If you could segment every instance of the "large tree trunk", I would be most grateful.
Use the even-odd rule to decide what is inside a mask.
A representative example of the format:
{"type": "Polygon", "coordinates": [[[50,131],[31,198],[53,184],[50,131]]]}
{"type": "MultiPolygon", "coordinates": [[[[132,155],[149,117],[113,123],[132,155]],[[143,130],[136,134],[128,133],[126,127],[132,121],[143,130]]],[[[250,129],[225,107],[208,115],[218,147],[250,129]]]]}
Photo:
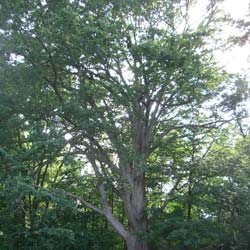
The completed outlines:
{"type": "Polygon", "coordinates": [[[126,242],[127,250],[149,250],[148,245],[148,243],[142,239],[140,239],[140,236],[138,237],[134,235],[130,235],[126,240],[126,242]]]}
{"type": "Polygon", "coordinates": [[[146,197],[145,186],[145,178],[143,168],[141,165],[133,169],[131,167],[130,186],[131,190],[125,194],[126,196],[124,200],[125,210],[128,220],[128,231],[129,233],[127,238],[125,239],[127,247],[127,250],[149,250],[148,243],[146,239],[147,238],[148,224],[148,220],[146,214],[147,201],[146,197]]]}

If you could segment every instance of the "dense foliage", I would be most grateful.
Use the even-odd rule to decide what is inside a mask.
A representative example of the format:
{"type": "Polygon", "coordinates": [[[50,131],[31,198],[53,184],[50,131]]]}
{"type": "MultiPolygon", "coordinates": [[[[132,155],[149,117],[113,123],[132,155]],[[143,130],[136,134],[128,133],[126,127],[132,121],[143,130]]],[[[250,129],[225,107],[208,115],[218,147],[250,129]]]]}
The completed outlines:
{"type": "Polygon", "coordinates": [[[222,25],[224,18],[216,11],[220,1],[209,1],[204,15],[193,25],[189,14],[195,7],[195,1],[173,0],[86,0],[55,0],[2,0],[0,4],[0,153],[0,249],[22,249],[131,250],[231,250],[250,250],[250,203],[249,128],[247,124],[247,103],[249,88],[246,79],[228,74],[218,67],[213,57],[213,44],[218,26],[222,25]]]}

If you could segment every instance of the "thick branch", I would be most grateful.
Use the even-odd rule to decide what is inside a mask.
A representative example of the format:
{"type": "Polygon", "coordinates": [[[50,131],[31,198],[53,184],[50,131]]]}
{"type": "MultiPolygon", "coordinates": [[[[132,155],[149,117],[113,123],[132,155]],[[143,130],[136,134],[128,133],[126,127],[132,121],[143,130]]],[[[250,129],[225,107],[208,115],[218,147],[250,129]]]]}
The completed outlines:
{"type": "Polygon", "coordinates": [[[70,192],[66,192],[65,190],[64,195],[66,195],[68,197],[73,198],[79,200],[82,204],[98,213],[102,215],[104,215],[104,211],[100,209],[94,205],[89,202],[85,200],[80,196],[74,194],[70,192]]]}
{"type": "MultiPolygon", "coordinates": [[[[110,208],[106,194],[105,187],[103,183],[101,182],[99,185],[99,189],[101,197],[101,201],[103,209],[102,211],[104,216],[105,216],[108,221],[112,226],[119,234],[124,239],[126,239],[127,238],[129,234],[126,230],[123,224],[118,221],[113,215],[110,208]]],[[[100,173],[97,165],[91,154],[86,155],[89,159],[92,165],[95,172],[95,175],[99,178],[101,178],[101,174],[100,173]]]]}

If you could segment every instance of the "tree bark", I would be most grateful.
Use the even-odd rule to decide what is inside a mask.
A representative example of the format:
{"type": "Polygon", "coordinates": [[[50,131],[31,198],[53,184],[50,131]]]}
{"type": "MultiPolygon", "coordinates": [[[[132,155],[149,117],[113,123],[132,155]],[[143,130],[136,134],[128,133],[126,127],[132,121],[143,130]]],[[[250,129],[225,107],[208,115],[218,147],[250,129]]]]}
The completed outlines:
{"type": "Polygon", "coordinates": [[[147,201],[145,189],[145,179],[144,172],[141,165],[137,166],[138,167],[131,169],[130,184],[130,188],[131,188],[130,192],[126,192],[124,200],[125,210],[128,220],[128,237],[125,239],[127,247],[127,250],[149,250],[148,243],[146,239],[148,228],[148,220],[146,214],[147,201]]]}
{"type": "Polygon", "coordinates": [[[130,235],[126,240],[126,242],[127,250],[149,250],[148,243],[142,239],[139,239],[141,238],[134,235],[130,235]]]}

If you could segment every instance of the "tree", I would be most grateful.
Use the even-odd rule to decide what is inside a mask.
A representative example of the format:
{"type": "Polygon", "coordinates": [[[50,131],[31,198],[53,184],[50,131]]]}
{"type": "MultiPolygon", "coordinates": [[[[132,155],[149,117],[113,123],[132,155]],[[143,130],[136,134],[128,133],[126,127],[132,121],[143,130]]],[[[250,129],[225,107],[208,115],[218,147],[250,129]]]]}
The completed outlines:
{"type": "Polygon", "coordinates": [[[238,20],[233,20],[232,22],[242,33],[242,34],[238,36],[234,36],[232,40],[234,42],[232,43],[239,44],[241,46],[243,46],[248,43],[250,42],[250,24],[248,20],[245,18],[249,18],[250,14],[250,4],[248,7],[248,13],[246,17],[242,19],[238,20]]]}
{"type": "MultiPolygon", "coordinates": [[[[190,128],[204,129],[217,127],[225,121],[220,116],[220,111],[214,109],[214,104],[224,79],[217,68],[207,44],[208,39],[212,34],[215,27],[216,5],[212,0],[209,4],[207,14],[197,27],[191,27],[188,22],[189,1],[170,0],[166,1],[143,0],[129,1],[37,1],[3,1],[1,3],[1,46],[3,56],[9,65],[7,72],[11,75],[18,70],[11,78],[7,75],[1,80],[11,85],[15,82],[24,84],[26,88],[22,92],[26,103],[24,117],[26,119],[37,117],[41,121],[45,134],[51,135],[51,131],[56,131],[61,138],[68,134],[72,138],[67,141],[70,148],[69,153],[80,157],[84,163],[83,169],[92,167],[100,197],[100,204],[94,201],[87,200],[79,189],[70,186],[63,194],[80,202],[87,207],[104,216],[126,243],[128,250],[146,250],[150,248],[147,239],[149,219],[147,214],[150,177],[148,172],[152,170],[152,160],[155,159],[159,165],[164,164],[166,157],[161,157],[162,151],[173,152],[178,139],[187,137],[190,128]],[[122,223],[111,209],[110,200],[107,194],[111,189],[117,200],[123,204],[126,218],[122,223]],[[191,115],[194,108],[199,115],[199,119],[191,115]]],[[[157,202],[162,209],[166,208],[167,195],[157,202]]],[[[65,151],[66,145],[62,143],[62,147],[55,145],[58,156],[65,151]]],[[[170,178],[169,172],[165,171],[165,180],[170,178]]],[[[163,169],[157,174],[164,175],[163,169]]],[[[85,176],[80,172],[81,179],[85,176]]]]}
{"type": "Polygon", "coordinates": [[[218,223],[223,236],[219,247],[213,249],[245,249],[249,248],[249,240],[246,233],[249,231],[249,227],[247,223],[249,216],[249,167],[248,162],[249,136],[241,138],[235,138],[235,134],[231,135],[227,132],[224,138],[215,143],[204,162],[203,171],[205,171],[203,181],[198,184],[196,191],[198,200],[197,204],[205,215],[218,223]]]}

